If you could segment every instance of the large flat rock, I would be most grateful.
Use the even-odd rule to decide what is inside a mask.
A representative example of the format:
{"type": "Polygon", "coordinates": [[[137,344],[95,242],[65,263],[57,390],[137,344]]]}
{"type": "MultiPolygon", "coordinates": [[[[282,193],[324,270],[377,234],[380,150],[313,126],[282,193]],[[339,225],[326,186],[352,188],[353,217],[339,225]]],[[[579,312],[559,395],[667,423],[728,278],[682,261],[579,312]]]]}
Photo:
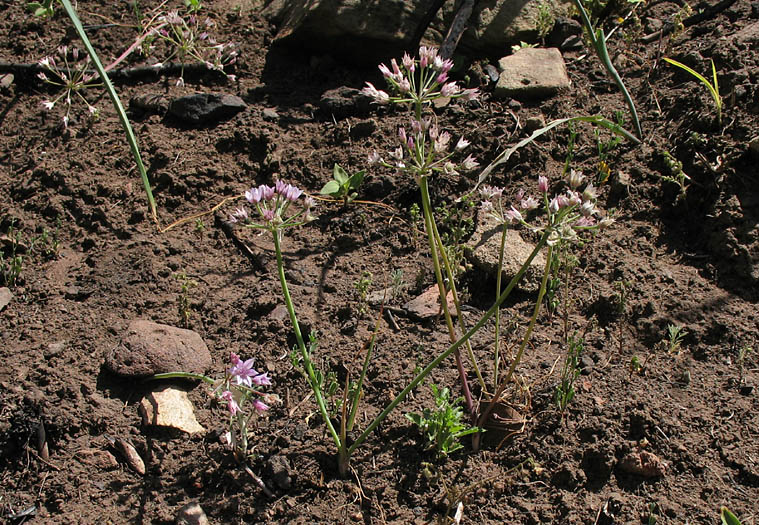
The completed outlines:
{"type": "MultiPolygon", "coordinates": [[[[469,242],[467,249],[467,256],[473,265],[487,274],[494,279],[497,275],[498,262],[501,237],[501,227],[493,218],[489,217],[487,219],[480,221],[475,232],[469,242]]],[[[506,286],[509,282],[518,272],[533,250],[535,246],[523,240],[519,232],[511,228],[507,227],[502,273],[502,286],[506,286]]],[[[538,290],[545,264],[545,257],[541,251],[535,257],[517,286],[524,291],[533,292],[538,290]]]]}
{"type": "MultiPolygon", "coordinates": [[[[429,26],[424,26],[431,3],[405,0],[385,0],[374,2],[362,0],[270,0],[262,13],[279,27],[274,41],[314,55],[326,54],[364,64],[400,56],[407,49],[412,55],[415,36],[426,28],[423,41],[430,45],[440,46],[460,5],[458,0],[446,0],[429,26]]],[[[571,0],[479,0],[475,4],[466,29],[457,47],[460,52],[474,56],[499,56],[512,45],[522,40],[535,41],[537,15],[542,6],[546,6],[554,17],[568,16],[571,9],[571,0]]]]}
{"type": "Polygon", "coordinates": [[[146,377],[154,374],[180,371],[184,372],[203,373],[211,366],[211,356],[206,344],[196,332],[167,325],[160,324],[145,320],[135,320],[130,323],[119,344],[105,354],[105,366],[115,374],[126,377],[146,377]]]}
{"type": "Polygon", "coordinates": [[[509,97],[522,100],[538,99],[550,97],[562,90],[570,87],[570,82],[562,55],[557,48],[523,48],[512,55],[499,59],[499,67],[501,72],[494,91],[494,96],[502,98],[509,97]]]}

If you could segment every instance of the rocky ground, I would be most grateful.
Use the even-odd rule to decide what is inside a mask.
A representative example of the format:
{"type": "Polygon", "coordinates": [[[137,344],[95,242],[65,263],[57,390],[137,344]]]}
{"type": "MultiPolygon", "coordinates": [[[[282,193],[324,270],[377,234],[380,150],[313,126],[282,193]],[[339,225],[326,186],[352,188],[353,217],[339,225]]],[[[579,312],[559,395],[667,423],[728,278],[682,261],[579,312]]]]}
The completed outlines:
{"type": "MultiPolygon", "coordinates": [[[[60,7],[51,19],[34,18],[20,2],[0,5],[3,39],[0,43],[0,246],[3,264],[0,280],[0,521],[13,523],[190,523],[200,511],[210,523],[637,523],[718,523],[720,506],[727,506],[746,524],[756,523],[759,494],[758,360],[759,240],[759,56],[759,6],[747,0],[597,5],[612,58],[637,106],[644,135],[640,145],[584,124],[557,127],[515,153],[488,177],[512,199],[520,189],[534,193],[539,174],[560,188],[565,162],[600,182],[599,205],[616,223],[575,248],[578,265],[568,282],[572,298],[542,312],[508,398],[520,423],[503,443],[487,432],[479,452],[469,445],[446,458],[437,457],[405,414],[433,407],[430,383],[460,388],[453,358],[446,361],[356,451],[348,477],[339,477],[335,454],[307,385],[288,356],[295,341],[280,292],[273,244],[268,237],[228,225],[228,217],[249,187],[283,179],[317,197],[337,162],[351,172],[369,170],[354,203],[318,202],[317,220],[287,233],[283,241],[286,274],[304,331],[318,335],[317,365],[342,380],[357,372],[380,309],[356,290],[363,279],[369,299],[403,275],[380,326],[357,425],[359,433],[447,343],[446,329],[424,292],[435,282],[423,227],[412,211],[422,204],[415,180],[367,163],[369,153],[396,148],[398,127],[408,123],[406,108],[375,106],[357,92],[367,81],[383,86],[377,63],[417,49],[413,39],[440,45],[458,7],[447,1],[426,29],[429,9],[386,1],[387,16],[369,18],[351,1],[337,14],[325,0],[307,17],[286,8],[299,2],[223,2],[205,3],[199,13],[217,23],[207,31],[221,43],[234,42],[237,59],[220,74],[189,63],[179,83],[180,67],[146,68],[169,58],[161,46],[148,58],[132,52],[112,73],[132,120],[158,205],[157,228],[114,110],[99,88],[82,91],[98,114],[93,119],[76,95],[66,126],[63,100],[49,111],[41,105],[61,93],[38,79],[38,61],[63,45],[80,45],[60,7]],[[223,376],[231,350],[273,378],[267,391],[279,398],[252,428],[250,468],[270,493],[239,467],[223,442],[228,413],[201,382],[141,382],[145,374],[176,369],[223,376]],[[575,394],[563,418],[553,401],[565,356],[564,322],[585,339],[575,394]],[[724,104],[720,123],[708,91],[695,78],[661,60],[670,56],[709,77],[713,59],[724,104]],[[677,346],[669,339],[669,326],[683,329],[677,346]]],[[[478,2],[457,50],[453,77],[483,93],[478,100],[440,102],[433,110],[440,127],[471,141],[470,151],[484,168],[506,149],[554,119],[598,114],[634,130],[624,99],[582,37],[578,18],[562,3],[548,19],[557,23],[542,41],[536,34],[538,3],[525,6],[527,29],[497,27],[500,2],[478,2]],[[557,78],[535,73],[534,49],[508,50],[520,40],[550,49],[557,78]]],[[[432,200],[441,230],[461,254],[459,284],[469,327],[491,306],[496,282],[483,253],[484,213],[457,200],[476,184],[476,172],[432,178],[432,200]]],[[[136,40],[138,18],[126,3],[78,2],[79,12],[103,61],[110,64],[136,40]]],[[[516,347],[534,308],[537,285],[529,279],[504,303],[502,345],[507,353],[516,347]]],[[[472,338],[474,353],[483,364],[491,362],[493,322],[472,338]]],[[[519,227],[511,233],[509,254],[528,250],[537,239],[519,227]]],[[[143,16],[155,6],[138,4],[143,16]]],[[[550,62],[537,50],[541,68],[550,62]]]]}

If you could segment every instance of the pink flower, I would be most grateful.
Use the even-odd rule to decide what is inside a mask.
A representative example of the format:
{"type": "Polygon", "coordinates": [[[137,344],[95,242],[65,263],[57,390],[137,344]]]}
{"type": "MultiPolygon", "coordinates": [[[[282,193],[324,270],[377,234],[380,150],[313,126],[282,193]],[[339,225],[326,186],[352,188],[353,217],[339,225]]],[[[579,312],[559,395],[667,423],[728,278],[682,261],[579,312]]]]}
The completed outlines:
{"type": "Polygon", "coordinates": [[[229,222],[236,223],[240,221],[244,221],[248,219],[248,214],[246,209],[242,207],[238,207],[230,216],[229,222]]]}
{"type": "Polygon", "coordinates": [[[51,101],[43,101],[42,103],[43,107],[47,110],[52,110],[55,104],[55,103],[51,101]]]}
{"type": "Polygon", "coordinates": [[[392,75],[392,73],[388,67],[383,63],[378,66],[378,67],[382,74],[385,78],[390,78],[392,75]]]}
{"type": "Polygon", "coordinates": [[[290,185],[288,185],[289,187],[285,196],[285,198],[291,202],[295,202],[302,194],[304,192],[298,188],[294,186],[290,185]]]}
{"type": "Polygon", "coordinates": [[[589,216],[583,216],[578,219],[574,224],[575,227],[582,227],[580,228],[590,227],[594,225],[595,224],[595,220],[593,217],[589,216]]]}
{"type": "Polygon", "coordinates": [[[254,402],[253,400],[253,406],[256,411],[260,413],[267,411],[269,408],[269,406],[263,402],[259,400],[255,400],[254,402]]]}
{"type": "Polygon", "coordinates": [[[455,147],[456,151],[461,151],[470,145],[470,142],[463,137],[461,137],[458,141],[455,147]]]}
{"type": "Polygon", "coordinates": [[[231,391],[227,390],[221,393],[221,398],[227,401],[227,407],[229,411],[231,416],[235,416],[240,409],[238,404],[235,400],[231,391]]]}
{"type": "Polygon", "coordinates": [[[374,102],[381,104],[387,104],[390,99],[389,95],[385,92],[381,90],[377,90],[371,83],[367,82],[365,87],[362,89],[362,93],[374,99],[374,102]]]}
{"type": "Polygon", "coordinates": [[[569,174],[566,176],[566,180],[570,187],[573,190],[579,187],[582,183],[585,177],[581,171],[576,171],[573,169],[571,169],[569,174]]]}
{"type": "Polygon", "coordinates": [[[257,375],[252,378],[252,383],[259,386],[267,386],[271,385],[271,381],[267,373],[262,373],[257,375]]]}
{"type": "Polygon", "coordinates": [[[468,101],[474,100],[479,97],[480,91],[476,88],[468,88],[470,89],[466,89],[461,92],[461,98],[462,98],[468,101]]]}
{"type": "Polygon", "coordinates": [[[367,162],[371,165],[377,164],[381,162],[382,162],[382,158],[376,150],[369,154],[368,157],[367,162]]]}
{"type": "Polygon", "coordinates": [[[539,191],[542,193],[547,193],[549,188],[548,183],[548,178],[542,175],[538,177],[538,183],[539,191]]]}
{"type": "Polygon", "coordinates": [[[232,360],[233,365],[229,370],[230,375],[233,377],[238,385],[243,384],[241,385],[252,386],[252,377],[259,375],[257,371],[253,367],[254,359],[250,359],[242,362],[234,353],[230,355],[237,359],[232,360]]]}
{"type": "Polygon", "coordinates": [[[275,193],[275,188],[270,186],[264,185],[259,186],[259,188],[263,200],[270,200],[274,197],[275,193]]]}
{"type": "Polygon", "coordinates": [[[459,93],[460,89],[455,82],[450,82],[442,86],[440,92],[443,97],[450,97],[455,95],[459,93]]]}
{"type": "Polygon", "coordinates": [[[271,210],[267,209],[262,212],[262,215],[264,219],[270,222],[274,220],[275,216],[275,210],[271,210]]]}
{"type": "Polygon", "coordinates": [[[250,203],[255,204],[260,203],[262,196],[260,188],[252,188],[245,192],[245,197],[250,203]]]}
{"type": "Polygon", "coordinates": [[[464,160],[461,165],[462,169],[467,170],[472,170],[478,167],[479,163],[476,161],[472,155],[468,155],[464,160]]]}
{"type": "Polygon", "coordinates": [[[536,209],[539,204],[537,200],[534,197],[530,196],[525,198],[520,201],[520,206],[523,210],[527,210],[536,209]]]}
{"type": "Polygon", "coordinates": [[[414,60],[410,57],[408,53],[404,53],[404,55],[402,59],[402,62],[404,66],[408,71],[413,73],[415,69],[415,65],[414,60]]]}
{"type": "Polygon", "coordinates": [[[521,213],[512,206],[510,209],[504,212],[504,217],[508,223],[521,222],[523,219],[521,213]]]}

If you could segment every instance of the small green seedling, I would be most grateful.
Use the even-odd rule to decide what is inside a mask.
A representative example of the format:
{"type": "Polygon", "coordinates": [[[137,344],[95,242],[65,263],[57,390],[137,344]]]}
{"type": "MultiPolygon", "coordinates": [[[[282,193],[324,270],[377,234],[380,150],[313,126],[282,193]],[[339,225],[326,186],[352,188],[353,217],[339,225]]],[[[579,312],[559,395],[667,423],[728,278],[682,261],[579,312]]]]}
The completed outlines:
{"type": "Polygon", "coordinates": [[[567,353],[564,365],[561,373],[560,382],[557,386],[554,396],[554,399],[563,419],[565,415],[567,407],[574,397],[575,393],[574,384],[580,373],[580,360],[583,348],[584,339],[580,338],[576,336],[570,336],[567,342],[567,353]]]}
{"type": "Polygon", "coordinates": [[[354,288],[355,288],[359,298],[359,311],[362,315],[367,312],[367,296],[372,284],[372,272],[364,271],[359,279],[354,282],[354,288]]]}
{"type": "Polygon", "coordinates": [[[670,323],[667,327],[667,338],[665,342],[667,349],[670,354],[677,354],[680,352],[683,339],[688,333],[683,326],[677,326],[670,323]]]}
{"type": "Polygon", "coordinates": [[[713,60],[711,60],[713,83],[709,82],[706,78],[686,65],[672,59],[664,57],[663,60],[670,64],[680,68],[691,74],[705,85],[709,91],[714,101],[717,112],[717,117],[718,125],[721,125],[722,99],[719,92],[719,88],[716,70],[713,60]]]}
{"type": "Polygon", "coordinates": [[[409,420],[418,426],[425,435],[428,441],[428,449],[434,448],[439,456],[446,456],[464,447],[460,442],[460,438],[481,431],[478,427],[470,427],[461,421],[464,414],[460,404],[463,400],[463,396],[451,401],[449,388],[445,387],[440,389],[435,385],[431,386],[435,402],[435,410],[425,409],[422,414],[410,413],[405,415],[409,420]]]}
{"type": "Polygon", "coordinates": [[[365,174],[365,169],[350,175],[336,162],[333,169],[333,180],[326,183],[319,193],[322,195],[328,195],[338,199],[342,199],[344,205],[346,205],[354,200],[358,196],[357,191],[363,181],[365,174]]]}
{"type": "Polygon", "coordinates": [[[721,521],[723,525],[741,525],[741,521],[726,507],[723,506],[721,509],[721,521]]]}

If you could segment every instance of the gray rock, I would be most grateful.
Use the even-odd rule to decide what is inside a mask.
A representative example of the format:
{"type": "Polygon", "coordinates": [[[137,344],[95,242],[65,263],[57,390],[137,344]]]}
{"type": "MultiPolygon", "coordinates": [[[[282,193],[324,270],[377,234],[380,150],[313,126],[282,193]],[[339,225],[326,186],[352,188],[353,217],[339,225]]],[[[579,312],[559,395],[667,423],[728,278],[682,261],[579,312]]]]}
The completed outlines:
{"type": "Polygon", "coordinates": [[[275,108],[264,108],[262,111],[262,116],[264,120],[271,121],[275,121],[279,120],[279,115],[275,108]]]}
{"type": "MultiPolygon", "coordinates": [[[[501,237],[501,227],[491,216],[479,222],[476,230],[469,242],[467,249],[467,256],[473,265],[494,278],[496,277],[501,237]]],[[[502,274],[503,287],[516,275],[535,247],[524,241],[519,232],[511,228],[507,228],[502,274]]],[[[536,256],[520,281],[516,286],[525,291],[533,292],[538,290],[546,259],[541,251],[536,256]]]]}
{"type": "Polygon", "coordinates": [[[180,508],[177,514],[175,523],[178,525],[210,525],[207,517],[201,506],[197,502],[193,502],[187,504],[180,508]]]}
{"type": "MultiPolygon", "coordinates": [[[[304,45],[314,56],[323,53],[364,64],[399,56],[405,51],[424,22],[429,6],[428,2],[411,2],[404,0],[385,0],[381,2],[367,2],[360,0],[271,0],[263,11],[265,16],[280,26],[274,40],[274,44],[289,45],[302,51],[304,45]]],[[[476,2],[466,30],[461,37],[458,48],[461,52],[473,55],[498,55],[521,40],[534,41],[536,34],[535,22],[541,2],[547,5],[555,17],[568,16],[571,8],[571,0],[488,0],[476,2]]],[[[460,4],[454,0],[446,0],[435,18],[427,28],[423,40],[440,45],[460,4]]]]}
{"type": "Polygon", "coordinates": [[[174,99],[169,106],[169,113],[180,120],[196,125],[203,124],[212,124],[235,115],[247,107],[244,101],[238,96],[227,94],[215,94],[201,93],[174,99]]]}
{"type": "Polygon", "coordinates": [[[559,46],[569,38],[581,36],[583,31],[581,23],[571,18],[561,16],[556,18],[554,25],[546,40],[546,43],[551,46],[555,47],[559,46]]]}
{"type": "Polygon", "coordinates": [[[559,50],[555,48],[523,48],[512,55],[499,59],[499,65],[502,70],[494,91],[494,96],[502,98],[510,97],[524,100],[546,98],[554,95],[563,89],[569,88],[570,84],[564,61],[559,50]]]}
{"type": "Polygon", "coordinates": [[[144,377],[159,373],[177,371],[203,373],[211,366],[211,357],[207,346],[196,332],[143,320],[134,320],[129,325],[119,344],[105,354],[105,366],[115,374],[126,377],[144,377]]]}
{"type": "Polygon", "coordinates": [[[525,130],[527,134],[531,134],[535,131],[541,128],[545,127],[546,123],[545,124],[545,119],[541,114],[540,116],[530,117],[526,119],[525,124],[525,130]]]}
{"type": "Polygon", "coordinates": [[[289,462],[286,457],[279,455],[275,455],[268,459],[266,466],[268,475],[277,487],[283,490],[289,490],[292,485],[291,468],[289,462]]]}
{"type": "Polygon", "coordinates": [[[9,288],[3,286],[0,290],[0,312],[9,304],[13,297],[13,295],[9,288]]]}
{"type": "Polygon", "coordinates": [[[361,116],[369,114],[371,110],[372,99],[362,93],[359,89],[343,86],[323,92],[319,104],[321,110],[328,115],[338,118],[345,118],[351,116],[361,116]]]}

